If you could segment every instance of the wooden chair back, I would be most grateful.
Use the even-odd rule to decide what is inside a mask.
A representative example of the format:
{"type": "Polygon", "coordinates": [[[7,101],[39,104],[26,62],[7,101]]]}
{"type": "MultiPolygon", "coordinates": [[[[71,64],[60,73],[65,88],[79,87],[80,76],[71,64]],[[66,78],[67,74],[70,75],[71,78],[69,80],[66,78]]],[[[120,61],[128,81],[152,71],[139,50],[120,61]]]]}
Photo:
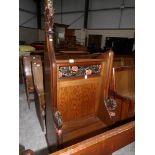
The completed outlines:
{"type": "Polygon", "coordinates": [[[45,73],[46,112],[46,134],[49,147],[51,147],[52,143],[52,134],[53,132],[52,123],[53,125],[57,136],[58,144],[63,144],[63,146],[69,142],[77,143],[77,138],[85,138],[85,139],[93,133],[106,128],[113,124],[113,122],[108,112],[105,102],[108,98],[108,94],[112,70],[113,56],[113,52],[108,52],[104,54],[101,58],[89,59],[74,59],[71,57],[65,60],[57,60],[54,47],[53,34],[54,14],[53,1],[45,0],[45,31],[46,47],[44,55],[45,73]]]}
{"type": "Polygon", "coordinates": [[[23,59],[23,65],[24,73],[25,87],[27,99],[28,105],[30,109],[30,104],[31,98],[30,96],[33,92],[34,94],[34,88],[32,74],[31,65],[32,57],[30,56],[24,56],[23,59]]]}
{"type": "Polygon", "coordinates": [[[117,104],[116,109],[111,112],[114,112],[116,115],[112,118],[116,121],[118,121],[122,120],[127,119],[134,116],[135,98],[135,71],[134,66],[124,66],[120,67],[115,67],[113,68],[111,85],[110,87],[110,91],[112,95],[115,99],[117,104]]]}
{"type": "MultiPolygon", "coordinates": [[[[48,73],[48,75],[52,74],[52,78],[51,82],[55,85],[52,85],[50,92],[52,92],[51,96],[51,100],[56,99],[50,105],[53,110],[52,114],[54,118],[56,128],[58,133],[63,133],[62,136],[58,135],[58,144],[66,143],[75,139],[96,131],[109,125],[113,123],[111,119],[104,103],[104,100],[108,98],[108,93],[110,82],[112,69],[113,57],[113,51],[108,52],[103,54],[102,59],[78,59],[60,60],[56,60],[55,65],[52,65],[49,71],[52,73],[48,73]],[[54,90],[52,87],[54,86],[54,90]]],[[[50,108],[47,108],[47,113],[49,113],[50,108]]]]}
{"type": "Polygon", "coordinates": [[[103,54],[101,58],[73,59],[69,54],[70,58],[64,60],[62,59],[56,59],[55,48],[54,50],[52,29],[53,23],[53,1],[46,1],[45,6],[45,18],[46,24],[45,28],[46,44],[46,49],[44,54],[45,72],[46,109],[47,137],[49,143],[50,139],[52,116],[54,120],[54,124],[56,131],[58,139],[58,144],[66,143],[72,141],[73,141],[77,138],[81,138],[86,135],[101,129],[113,123],[111,119],[104,103],[104,100],[108,98],[108,93],[112,69],[113,57],[113,52],[111,51],[103,54]]]}
{"type": "Polygon", "coordinates": [[[110,52],[108,53],[103,54],[103,60],[87,60],[87,62],[82,61],[76,62],[72,64],[66,61],[57,61],[57,69],[58,73],[57,78],[57,107],[58,111],[60,111],[62,115],[62,120],[65,122],[79,119],[80,118],[90,115],[97,115],[98,109],[99,109],[99,105],[103,100],[103,98],[107,98],[108,96],[108,92],[110,81],[110,77],[112,69],[113,52],[110,52]]]}
{"type": "Polygon", "coordinates": [[[35,90],[38,95],[39,95],[40,99],[40,103],[39,103],[42,109],[43,112],[45,108],[44,90],[44,86],[43,77],[43,69],[42,62],[40,57],[36,57],[38,58],[34,60],[32,60],[32,65],[33,79],[35,90]]]}
{"type": "Polygon", "coordinates": [[[23,58],[23,62],[24,72],[25,78],[27,81],[27,87],[32,89],[33,91],[33,82],[32,77],[31,64],[31,60],[32,60],[30,56],[24,56],[23,58]]]}
{"type": "Polygon", "coordinates": [[[115,67],[128,66],[134,66],[135,64],[135,58],[131,56],[114,56],[114,60],[113,65],[115,67]]]}
{"type": "Polygon", "coordinates": [[[125,66],[123,67],[114,67],[113,70],[113,74],[112,78],[113,76],[114,91],[123,96],[130,96],[134,95],[135,91],[135,70],[133,66],[125,66]]]}
{"type": "Polygon", "coordinates": [[[39,121],[41,125],[42,130],[44,130],[44,120],[43,122],[45,113],[44,110],[45,112],[45,102],[44,91],[43,76],[43,69],[42,64],[41,57],[37,57],[37,58],[32,60],[32,67],[33,79],[35,91],[35,96],[36,110],[39,121]]]}
{"type": "Polygon", "coordinates": [[[42,63],[41,59],[38,58],[38,59],[34,61],[33,59],[32,62],[32,68],[33,76],[34,84],[35,88],[39,91],[44,91],[43,80],[43,70],[42,63]]]}
{"type": "Polygon", "coordinates": [[[32,87],[33,88],[32,72],[31,65],[32,60],[34,60],[34,61],[39,58],[41,57],[39,56],[24,56],[23,59],[23,64],[24,70],[25,78],[28,79],[28,87],[32,87]]]}

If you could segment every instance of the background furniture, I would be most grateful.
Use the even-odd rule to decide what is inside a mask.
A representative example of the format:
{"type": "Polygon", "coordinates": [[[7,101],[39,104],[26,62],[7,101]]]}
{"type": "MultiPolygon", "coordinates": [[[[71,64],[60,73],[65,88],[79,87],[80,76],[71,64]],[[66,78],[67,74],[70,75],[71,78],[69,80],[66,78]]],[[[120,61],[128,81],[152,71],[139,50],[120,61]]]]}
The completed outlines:
{"type": "Polygon", "coordinates": [[[34,92],[34,87],[33,82],[32,71],[31,64],[33,59],[33,62],[37,60],[38,59],[40,59],[40,56],[39,55],[35,55],[33,56],[24,56],[22,57],[23,63],[24,77],[25,85],[27,100],[29,108],[30,108],[30,103],[32,99],[31,94],[35,93],[34,92]]]}
{"type": "Polygon", "coordinates": [[[28,105],[30,109],[30,104],[31,98],[30,100],[30,95],[34,93],[34,88],[32,76],[31,64],[32,58],[31,56],[24,56],[23,59],[23,64],[24,72],[25,86],[27,99],[28,105]]]}
{"type": "Polygon", "coordinates": [[[118,120],[122,120],[127,119],[134,116],[135,98],[135,71],[134,66],[124,66],[120,67],[114,67],[113,70],[112,75],[111,88],[110,92],[112,97],[116,100],[117,103],[117,107],[114,112],[116,113],[114,119],[118,120]]]}
{"type": "Polygon", "coordinates": [[[115,55],[131,55],[135,54],[133,53],[134,39],[135,38],[129,38],[113,37],[108,37],[107,36],[105,45],[104,49],[106,50],[107,49],[112,49],[114,51],[115,55]]]}
{"type": "Polygon", "coordinates": [[[41,127],[44,132],[44,125],[45,109],[45,103],[44,92],[43,75],[43,69],[42,64],[41,57],[37,57],[37,59],[33,59],[32,62],[32,73],[33,77],[34,89],[34,95],[35,99],[36,111],[41,127]]]}

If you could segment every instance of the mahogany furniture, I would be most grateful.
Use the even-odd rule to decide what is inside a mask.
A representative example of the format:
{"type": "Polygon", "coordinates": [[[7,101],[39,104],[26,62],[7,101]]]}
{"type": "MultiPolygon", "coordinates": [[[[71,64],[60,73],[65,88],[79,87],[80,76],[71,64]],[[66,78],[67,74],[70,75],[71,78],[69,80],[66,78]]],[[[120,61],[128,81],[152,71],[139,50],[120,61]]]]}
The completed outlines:
{"type": "Polygon", "coordinates": [[[88,139],[80,142],[74,145],[70,146],[66,148],[51,154],[49,155],[62,155],[60,154],[67,155],[110,155],[114,152],[132,142],[135,140],[135,122],[133,121],[126,124],[110,130],[98,135],[88,139]]]}
{"type": "MultiPolygon", "coordinates": [[[[51,80],[55,86],[54,89],[50,88],[52,93],[51,99],[47,101],[47,107],[46,112],[49,113],[49,107],[53,109],[52,115],[53,115],[58,140],[58,144],[66,143],[73,140],[106,127],[107,125],[112,124],[109,114],[105,106],[104,102],[108,97],[108,93],[111,71],[112,71],[113,53],[109,52],[104,54],[103,59],[78,59],[73,63],[68,62],[68,60],[56,60],[55,66],[56,68],[55,74],[52,74],[56,77],[51,80]],[[52,105],[51,101],[52,97],[56,99],[56,100],[52,105]]],[[[50,119],[47,114],[47,133],[48,131],[48,123],[50,119]]],[[[49,66],[52,68],[48,71],[54,71],[53,66],[49,66]]],[[[48,94],[49,90],[45,89],[48,94]]],[[[46,72],[47,75],[51,73],[46,72]]],[[[51,138],[50,136],[46,138],[51,138]]]]}
{"type": "Polygon", "coordinates": [[[117,113],[114,116],[115,119],[118,120],[123,120],[134,116],[135,98],[135,71],[134,66],[124,66],[120,67],[115,67],[113,68],[111,85],[110,89],[110,93],[112,97],[116,100],[117,106],[118,107],[114,110],[112,110],[113,113],[117,113]]]}
{"type": "MultiPolygon", "coordinates": [[[[135,66],[135,60],[134,56],[127,55],[123,56],[125,55],[115,55],[114,53],[113,67],[129,66],[135,66]]],[[[102,54],[96,54],[96,58],[101,58],[102,56],[102,54]]]]}
{"type": "Polygon", "coordinates": [[[27,100],[29,108],[30,108],[30,101],[31,103],[30,95],[34,93],[34,89],[32,75],[31,64],[32,60],[34,60],[38,57],[40,56],[35,55],[37,56],[23,56],[23,63],[24,73],[25,85],[27,100]]]}
{"type": "MultiPolygon", "coordinates": [[[[66,58],[57,59],[55,52],[53,40],[53,16],[54,12],[53,7],[53,1],[49,0],[45,0],[45,29],[46,47],[44,55],[45,77],[45,84],[46,116],[46,136],[49,147],[51,147],[53,135],[51,134],[53,130],[51,125],[54,124],[57,141],[58,145],[64,147],[69,145],[74,144],[79,141],[86,139],[101,132],[103,133],[112,127],[116,121],[111,114],[111,103],[114,108],[116,104],[114,99],[109,98],[109,90],[111,77],[112,73],[113,59],[113,52],[111,51],[105,53],[99,58],[92,58],[88,57],[80,58],[75,59],[70,55],[66,58]]],[[[122,139],[116,138],[116,143],[121,147],[133,141],[134,133],[133,129],[128,134],[132,137],[126,137],[124,136],[127,130],[122,130],[122,139]]],[[[106,144],[107,148],[105,148],[111,152],[113,138],[111,137],[106,144]]],[[[116,136],[120,134],[116,132],[116,136]]],[[[132,125],[132,129],[135,128],[132,125]]],[[[100,151],[102,149],[99,147],[100,151]]]]}
{"type": "Polygon", "coordinates": [[[38,59],[32,59],[32,72],[33,76],[34,88],[34,94],[35,98],[36,110],[39,121],[41,125],[42,130],[44,130],[44,122],[43,122],[45,114],[45,104],[44,91],[43,76],[43,69],[42,64],[41,57],[36,58],[38,59]]]}
{"type": "Polygon", "coordinates": [[[86,47],[82,45],[79,45],[79,43],[77,43],[75,34],[75,30],[73,29],[68,29],[68,25],[63,24],[55,23],[54,22],[53,27],[54,35],[53,33],[54,39],[54,43],[55,51],[62,51],[66,52],[69,51],[73,51],[74,53],[82,51],[82,52],[86,52],[88,51],[86,47]]]}
{"type": "Polygon", "coordinates": [[[32,77],[31,64],[32,57],[28,56],[24,56],[23,59],[24,74],[25,82],[25,86],[27,99],[28,105],[30,109],[30,100],[31,102],[30,98],[30,94],[33,94],[34,93],[34,89],[32,77]]]}
{"type": "Polygon", "coordinates": [[[114,55],[114,61],[113,65],[114,67],[127,66],[134,66],[135,64],[135,58],[133,56],[127,55],[126,56],[120,55],[116,56],[118,55],[114,55]]]}
{"type": "MultiPolygon", "coordinates": [[[[56,111],[54,112],[61,114],[62,118],[62,127],[57,126],[58,132],[62,131],[62,135],[58,134],[58,143],[64,143],[98,130],[107,126],[112,123],[106,108],[104,104],[104,100],[108,97],[108,91],[110,79],[110,75],[112,67],[113,53],[109,52],[104,55],[105,59],[97,59],[77,60],[72,64],[65,60],[57,60],[56,63],[58,72],[57,75],[57,101],[55,107],[56,111]]],[[[58,124],[56,116],[54,116],[55,120],[55,124],[58,124]]]]}
{"type": "MultiPolygon", "coordinates": [[[[127,123],[116,128],[114,128],[110,130],[93,137],[68,147],[51,154],[50,155],[89,155],[109,155],[121,148],[134,141],[135,139],[135,122],[133,121],[128,123],[127,123]]],[[[34,152],[30,150],[26,150],[22,155],[34,155],[34,152]],[[30,154],[27,154],[28,153],[30,154]]]]}

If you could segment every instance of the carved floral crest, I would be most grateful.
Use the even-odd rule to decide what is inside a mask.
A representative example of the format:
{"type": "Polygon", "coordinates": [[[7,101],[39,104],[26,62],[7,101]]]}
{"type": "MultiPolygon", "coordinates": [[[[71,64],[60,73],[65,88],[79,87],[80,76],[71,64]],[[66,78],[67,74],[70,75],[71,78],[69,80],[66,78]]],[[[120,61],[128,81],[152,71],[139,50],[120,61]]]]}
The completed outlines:
{"type": "Polygon", "coordinates": [[[46,0],[45,3],[45,31],[49,33],[50,34],[51,34],[53,33],[52,29],[53,31],[54,17],[54,11],[53,4],[53,0],[46,0]]]}
{"type": "Polygon", "coordinates": [[[71,66],[63,67],[59,67],[59,78],[66,77],[81,77],[87,75],[95,75],[100,74],[101,70],[101,65],[91,65],[87,66],[71,66]]]}

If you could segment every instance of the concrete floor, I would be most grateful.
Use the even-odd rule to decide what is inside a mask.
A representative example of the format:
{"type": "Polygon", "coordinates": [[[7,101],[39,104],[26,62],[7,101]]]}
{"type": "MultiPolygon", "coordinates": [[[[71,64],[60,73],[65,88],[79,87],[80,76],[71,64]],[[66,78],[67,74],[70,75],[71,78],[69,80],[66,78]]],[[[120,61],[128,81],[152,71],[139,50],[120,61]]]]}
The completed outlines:
{"type": "Polygon", "coordinates": [[[36,155],[46,155],[48,154],[47,145],[45,138],[45,132],[42,132],[39,122],[37,118],[35,107],[35,103],[33,101],[31,104],[29,110],[26,98],[25,89],[24,85],[20,85],[19,92],[20,92],[19,97],[19,140],[20,146],[24,146],[26,150],[27,149],[31,149],[36,152],[41,152],[36,155]]]}
{"type": "MultiPolygon", "coordinates": [[[[19,95],[19,133],[19,141],[20,149],[33,149],[31,150],[35,151],[36,155],[48,155],[49,153],[47,149],[47,144],[45,138],[45,132],[42,132],[36,113],[35,106],[34,102],[31,103],[31,106],[29,110],[26,98],[25,89],[24,85],[20,85],[19,90],[20,94],[19,95]]],[[[125,147],[113,153],[113,155],[134,155],[135,153],[135,143],[131,143],[125,147]]]]}

